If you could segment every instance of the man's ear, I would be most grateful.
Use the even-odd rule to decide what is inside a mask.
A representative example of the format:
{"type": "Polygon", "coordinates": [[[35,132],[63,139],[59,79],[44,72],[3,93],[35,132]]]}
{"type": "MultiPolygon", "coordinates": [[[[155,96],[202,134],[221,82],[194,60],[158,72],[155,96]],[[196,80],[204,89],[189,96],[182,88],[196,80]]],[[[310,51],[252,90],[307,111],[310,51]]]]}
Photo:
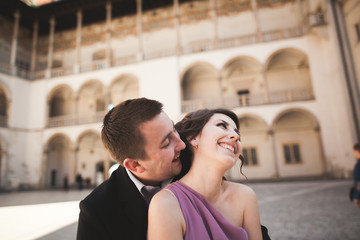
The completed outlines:
{"type": "Polygon", "coordinates": [[[139,161],[131,158],[126,158],[123,163],[124,167],[131,171],[136,173],[140,173],[144,172],[144,169],[139,161]]]}

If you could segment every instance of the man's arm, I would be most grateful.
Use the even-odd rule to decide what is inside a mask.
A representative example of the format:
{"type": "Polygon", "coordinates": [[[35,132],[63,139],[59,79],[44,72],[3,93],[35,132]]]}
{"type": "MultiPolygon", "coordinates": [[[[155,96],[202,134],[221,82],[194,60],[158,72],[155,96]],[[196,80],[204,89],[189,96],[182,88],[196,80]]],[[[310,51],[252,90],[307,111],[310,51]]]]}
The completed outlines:
{"type": "Polygon", "coordinates": [[[111,239],[101,221],[100,217],[98,217],[94,216],[94,213],[89,209],[93,209],[90,207],[86,205],[88,204],[84,201],[80,201],[80,211],[78,223],[77,236],[77,240],[107,239],[111,239]]]}

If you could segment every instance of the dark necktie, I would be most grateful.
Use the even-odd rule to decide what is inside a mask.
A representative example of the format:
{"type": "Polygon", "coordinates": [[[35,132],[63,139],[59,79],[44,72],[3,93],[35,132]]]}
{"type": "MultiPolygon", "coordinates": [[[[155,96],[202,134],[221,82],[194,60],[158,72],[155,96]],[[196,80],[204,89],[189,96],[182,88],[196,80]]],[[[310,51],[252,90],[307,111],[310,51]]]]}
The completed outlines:
{"type": "Polygon", "coordinates": [[[143,193],[144,198],[148,205],[149,205],[150,202],[152,198],[155,194],[161,190],[161,188],[159,187],[147,186],[143,186],[141,190],[142,195],[143,193]]]}

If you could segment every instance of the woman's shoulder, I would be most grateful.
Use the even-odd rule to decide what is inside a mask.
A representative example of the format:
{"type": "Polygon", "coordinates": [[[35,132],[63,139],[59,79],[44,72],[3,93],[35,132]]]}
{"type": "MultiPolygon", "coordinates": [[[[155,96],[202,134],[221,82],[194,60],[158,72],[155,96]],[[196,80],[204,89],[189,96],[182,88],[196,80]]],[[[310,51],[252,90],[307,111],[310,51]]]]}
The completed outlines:
{"type": "Polygon", "coordinates": [[[243,199],[247,199],[252,200],[256,199],[256,195],[254,190],[250,187],[244,184],[228,181],[226,181],[228,192],[232,194],[233,196],[240,197],[243,199]]]}
{"type": "Polygon", "coordinates": [[[170,207],[178,206],[178,201],[176,197],[172,191],[167,188],[166,188],[164,189],[163,189],[156,194],[155,194],[150,203],[150,207],[152,205],[160,205],[160,207],[170,207]]]}

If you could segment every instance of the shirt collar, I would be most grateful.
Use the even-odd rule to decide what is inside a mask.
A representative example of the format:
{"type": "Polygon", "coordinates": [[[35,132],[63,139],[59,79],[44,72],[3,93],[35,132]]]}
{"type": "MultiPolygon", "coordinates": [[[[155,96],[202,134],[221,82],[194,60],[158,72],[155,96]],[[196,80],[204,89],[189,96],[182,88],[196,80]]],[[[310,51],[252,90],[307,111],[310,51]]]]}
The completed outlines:
{"type": "MultiPolygon", "coordinates": [[[[144,184],[137,178],[136,178],[132,172],[126,168],[125,169],[129,177],[135,185],[140,193],[141,193],[141,190],[143,186],[145,186],[145,184],[144,184]]],[[[169,179],[169,180],[162,181],[160,185],[161,187],[162,188],[166,187],[172,180],[173,179],[169,179]]]]}

